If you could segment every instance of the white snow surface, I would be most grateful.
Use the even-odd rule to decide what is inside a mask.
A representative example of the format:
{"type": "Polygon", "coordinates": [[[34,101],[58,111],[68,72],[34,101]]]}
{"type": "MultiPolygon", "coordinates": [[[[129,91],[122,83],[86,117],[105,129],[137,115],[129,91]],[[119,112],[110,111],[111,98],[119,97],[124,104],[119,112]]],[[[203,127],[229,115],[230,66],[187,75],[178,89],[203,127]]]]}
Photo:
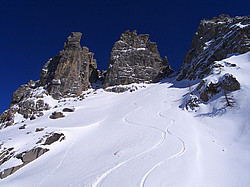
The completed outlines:
{"type": "MultiPolygon", "coordinates": [[[[59,186],[126,187],[163,187],[167,186],[184,187],[212,187],[245,187],[250,186],[250,97],[250,52],[245,54],[231,57],[222,61],[236,64],[238,66],[227,70],[238,79],[241,84],[241,90],[231,93],[236,101],[236,105],[232,107],[217,108],[221,106],[222,98],[217,98],[210,103],[202,104],[198,112],[188,112],[181,108],[184,96],[189,92],[189,88],[184,81],[175,83],[174,78],[165,80],[161,83],[151,84],[134,92],[127,92],[118,94],[107,92],[101,89],[91,92],[83,101],[68,99],[58,107],[50,110],[43,116],[31,121],[26,121],[27,128],[19,131],[19,127],[24,123],[18,123],[0,131],[0,142],[4,142],[5,146],[13,147],[21,152],[32,148],[39,137],[47,132],[63,132],[67,139],[47,146],[50,150],[34,161],[25,166],[6,178],[0,181],[0,186],[17,187],[32,187],[37,186],[46,187],[59,186]],[[53,111],[60,111],[65,107],[75,107],[75,113],[64,113],[66,117],[55,120],[48,118],[53,111]],[[34,132],[37,127],[46,129],[40,132],[34,132]]],[[[0,170],[19,164],[17,160],[12,159],[0,167],[0,170]]]]}

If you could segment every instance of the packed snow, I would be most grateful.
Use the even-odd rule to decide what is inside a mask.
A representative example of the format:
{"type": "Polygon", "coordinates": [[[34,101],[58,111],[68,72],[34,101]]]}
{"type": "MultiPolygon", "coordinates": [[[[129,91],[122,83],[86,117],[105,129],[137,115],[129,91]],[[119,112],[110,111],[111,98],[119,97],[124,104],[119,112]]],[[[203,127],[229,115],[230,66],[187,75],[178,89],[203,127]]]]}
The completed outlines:
{"type": "MultiPolygon", "coordinates": [[[[88,91],[87,97],[81,101],[70,97],[58,103],[50,102],[51,105],[59,105],[46,112],[44,116],[35,119],[17,123],[0,131],[0,141],[6,146],[13,147],[21,152],[32,148],[40,137],[47,133],[54,132],[61,132],[67,137],[63,141],[44,146],[50,150],[37,159],[17,171],[13,174],[4,179],[0,180],[0,186],[16,187],[55,186],[130,187],[161,187],[170,186],[181,187],[186,186],[221,187],[250,186],[250,102],[250,52],[245,54],[233,56],[218,63],[236,63],[236,67],[231,68],[225,66],[223,72],[231,73],[241,82],[241,90],[230,93],[234,98],[236,102],[234,107],[220,107],[224,104],[223,96],[218,97],[208,103],[201,103],[199,110],[191,112],[187,111],[181,107],[190,89],[186,81],[177,82],[172,78],[166,79],[159,83],[151,84],[138,84],[138,91],[119,93],[106,92],[102,89],[88,91]],[[65,107],[75,107],[75,112],[65,114],[65,118],[55,119],[50,118],[51,112],[60,111],[65,107]],[[43,131],[35,132],[35,128],[44,128],[43,131]],[[19,129],[24,123],[28,126],[24,129],[19,129]]],[[[19,160],[13,158],[0,167],[0,171],[19,164],[19,160]]],[[[215,78],[211,76],[207,79],[215,78]]]]}

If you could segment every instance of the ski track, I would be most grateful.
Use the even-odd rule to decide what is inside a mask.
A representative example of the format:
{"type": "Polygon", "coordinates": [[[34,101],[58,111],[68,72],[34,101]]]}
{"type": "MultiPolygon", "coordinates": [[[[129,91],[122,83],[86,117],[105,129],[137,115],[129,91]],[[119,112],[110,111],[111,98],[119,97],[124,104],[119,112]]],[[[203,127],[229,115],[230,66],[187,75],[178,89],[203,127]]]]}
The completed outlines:
{"type": "MultiPolygon", "coordinates": [[[[102,184],[105,178],[112,172],[127,163],[137,158],[142,155],[152,151],[158,148],[165,141],[168,134],[178,139],[182,144],[182,149],[177,153],[159,162],[153,167],[149,170],[146,173],[143,177],[140,182],[140,187],[144,187],[145,182],[149,175],[153,170],[167,161],[167,160],[179,157],[180,156],[185,153],[186,147],[184,142],[182,139],[170,132],[169,128],[173,125],[175,121],[172,118],[170,123],[165,130],[163,130],[157,127],[153,126],[145,125],[137,123],[132,122],[127,119],[131,114],[140,110],[144,107],[136,103],[140,98],[135,100],[133,103],[136,106],[138,106],[138,108],[130,112],[123,117],[123,121],[127,123],[139,126],[143,126],[149,128],[151,128],[161,132],[162,134],[162,139],[154,145],[148,149],[129,159],[119,163],[105,172],[93,183],[92,182],[92,187],[97,187],[97,186],[102,184]]],[[[152,94],[149,92],[152,91],[155,87],[151,89],[144,95],[144,97],[152,94]]],[[[160,111],[159,110],[158,115],[159,116],[168,119],[170,119],[163,115],[162,115],[160,111]]],[[[174,104],[170,104],[168,108],[164,110],[169,110],[173,105],[174,104]]],[[[168,104],[165,99],[161,102],[168,104]]],[[[166,91],[165,88],[164,91],[166,91]]],[[[173,95],[170,96],[173,97],[173,95]]]]}
{"type": "Polygon", "coordinates": [[[38,187],[43,184],[44,181],[51,175],[59,168],[66,157],[69,151],[75,142],[76,141],[76,137],[72,142],[71,144],[65,153],[63,157],[60,161],[56,168],[45,177],[37,186],[38,187]]]}
{"type": "MultiPolygon", "coordinates": [[[[76,135],[75,138],[70,145],[65,153],[63,157],[58,164],[55,169],[48,174],[37,186],[38,187],[43,184],[46,179],[51,175],[59,168],[66,157],[69,151],[76,141],[77,137],[76,135]]],[[[107,115],[104,119],[91,124],[91,125],[86,126],[78,128],[78,129],[82,129],[92,127],[101,123],[107,119],[107,115]]],[[[74,127],[70,127],[72,128],[66,127],[63,129],[70,130],[76,128],[74,127]]]]}
{"type": "MultiPolygon", "coordinates": [[[[140,182],[140,187],[144,187],[145,185],[145,183],[150,174],[158,167],[165,163],[169,160],[182,156],[186,150],[186,145],[184,141],[179,137],[176,135],[172,133],[171,132],[169,129],[175,122],[175,120],[171,119],[171,122],[169,126],[167,127],[166,132],[170,135],[174,137],[180,141],[182,145],[182,149],[177,153],[171,156],[166,158],[159,162],[155,165],[149,170],[148,170],[142,178],[140,182]]],[[[165,116],[162,113],[161,115],[161,111],[159,111],[158,114],[159,116],[164,118],[169,119],[169,118],[165,116]]],[[[168,110],[174,105],[170,104],[170,106],[166,109],[164,110],[168,110]]],[[[167,103],[166,100],[163,100],[164,103],[167,103]]]]}
{"type": "MultiPolygon", "coordinates": [[[[92,187],[97,187],[97,186],[102,184],[105,178],[112,172],[118,168],[132,160],[137,158],[142,155],[154,150],[158,147],[165,141],[167,134],[167,132],[160,129],[156,127],[152,126],[145,125],[132,122],[127,119],[132,113],[139,111],[142,107],[143,106],[136,104],[137,100],[142,99],[140,98],[138,99],[137,99],[132,103],[136,106],[138,106],[138,108],[130,112],[123,117],[123,121],[130,124],[139,126],[143,126],[145,127],[154,129],[161,132],[162,134],[162,139],[154,145],[148,149],[144,151],[129,159],[119,163],[115,166],[103,173],[92,185],[92,187]]],[[[151,95],[150,91],[155,88],[155,87],[151,89],[144,95],[144,97],[150,95],[151,95]]]]}

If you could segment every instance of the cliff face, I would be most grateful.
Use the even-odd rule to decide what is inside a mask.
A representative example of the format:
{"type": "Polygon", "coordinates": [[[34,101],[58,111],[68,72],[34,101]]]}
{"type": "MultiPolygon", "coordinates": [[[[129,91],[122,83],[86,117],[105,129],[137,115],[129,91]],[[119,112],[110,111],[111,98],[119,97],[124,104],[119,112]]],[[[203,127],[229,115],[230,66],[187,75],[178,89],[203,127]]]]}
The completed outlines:
{"type": "Polygon", "coordinates": [[[104,87],[112,86],[117,85],[124,85],[132,83],[147,82],[153,82],[157,81],[162,77],[164,77],[168,74],[172,73],[172,70],[168,64],[166,60],[167,64],[163,65],[163,61],[158,51],[156,43],[149,40],[149,35],[145,34],[137,35],[136,31],[131,32],[127,31],[121,35],[120,40],[115,43],[112,50],[106,77],[104,81],[104,87]]]}
{"type": "Polygon", "coordinates": [[[97,67],[96,60],[92,58],[94,54],[88,51],[90,50],[86,47],[81,47],[80,42],[82,34],[78,32],[73,32],[71,36],[67,40],[62,51],[56,56],[48,61],[44,66],[40,74],[40,84],[46,88],[48,88],[49,93],[55,98],[57,99],[61,97],[70,96],[80,95],[84,91],[90,88],[90,83],[97,81],[97,67]]]}
{"type": "Polygon", "coordinates": [[[197,30],[193,38],[191,46],[186,55],[183,61],[183,64],[178,72],[178,76],[177,80],[188,79],[193,80],[198,78],[202,79],[212,71],[213,65],[215,61],[219,61],[226,58],[228,54],[239,53],[247,53],[250,49],[250,20],[249,16],[231,18],[230,16],[226,15],[220,15],[218,18],[214,18],[210,20],[205,19],[201,21],[197,30]]]}

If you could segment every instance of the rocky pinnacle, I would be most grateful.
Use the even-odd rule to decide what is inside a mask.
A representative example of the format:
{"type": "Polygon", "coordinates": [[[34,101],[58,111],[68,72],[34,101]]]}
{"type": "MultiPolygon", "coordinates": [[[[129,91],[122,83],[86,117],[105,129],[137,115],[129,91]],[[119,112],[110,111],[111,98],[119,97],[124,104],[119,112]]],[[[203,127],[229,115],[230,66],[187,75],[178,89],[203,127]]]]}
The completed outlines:
{"type": "Polygon", "coordinates": [[[57,55],[53,58],[48,61],[44,66],[40,74],[40,84],[46,87],[52,96],[57,99],[61,97],[69,96],[73,96],[80,95],[84,91],[90,88],[90,83],[97,81],[97,68],[96,61],[93,57],[94,53],[91,53],[87,47],[81,47],[80,42],[82,34],[79,32],[73,32],[71,36],[70,35],[64,45],[64,49],[57,55]]]}
{"type": "Polygon", "coordinates": [[[171,67],[163,65],[163,61],[158,51],[156,43],[149,40],[149,35],[145,34],[137,35],[136,31],[131,32],[127,31],[121,35],[120,39],[115,43],[111,52],[107,73],[106,77],[104,81],[104,87],[112,86],[117,85],[124,85],[132,83],[147,82],[154,82],[165,76],[167,74],[172,72],[171,67]],[[170,69],[163,69],[167,67],[170,69]]]}

